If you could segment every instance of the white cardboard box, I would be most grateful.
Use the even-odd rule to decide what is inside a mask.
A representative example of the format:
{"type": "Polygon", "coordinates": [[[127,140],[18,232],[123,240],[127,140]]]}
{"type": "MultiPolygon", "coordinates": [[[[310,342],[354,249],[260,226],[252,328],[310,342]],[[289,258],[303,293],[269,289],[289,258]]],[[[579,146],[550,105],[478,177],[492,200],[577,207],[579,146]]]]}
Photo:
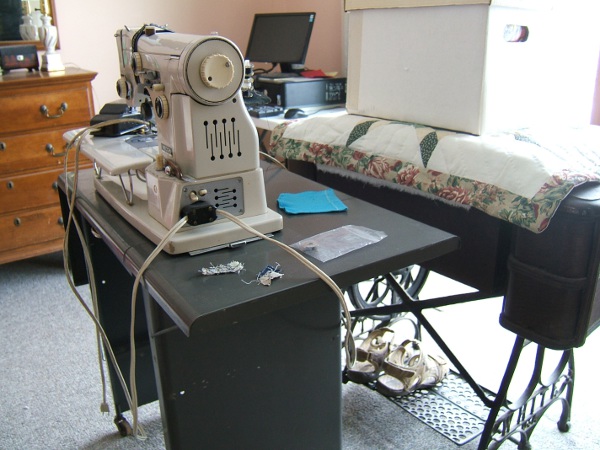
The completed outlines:
{"type": "Polygon", "coordinates": [[[533,126],[544,126],[556,123],[574,125],[586,124],[590,122],[600,44],[596,23],[599,1],[591,0],[346,0],[346,8],[349,12],[347,109],[350,113],[417,123],[475,134],[533,126]],[[527,27],[527,39],[523,42],[509,42],[518,38],[518,27],[527,27]]]}

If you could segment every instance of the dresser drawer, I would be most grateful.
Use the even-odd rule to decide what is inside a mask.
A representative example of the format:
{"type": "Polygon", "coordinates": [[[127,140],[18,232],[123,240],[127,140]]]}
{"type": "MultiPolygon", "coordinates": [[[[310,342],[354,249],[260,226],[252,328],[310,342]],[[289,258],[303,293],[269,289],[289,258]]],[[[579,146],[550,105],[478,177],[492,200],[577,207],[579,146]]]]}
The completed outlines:
{"type": "MultiPolygon", "coordinates": [[[[64,163],[64,157],[57,157],[52,155],[52,150],[57,154],[63,153],[66,147],[66,143],[63,138],[63,133],[71,128],[65,128],[54,131],[49,131],[27,134],[19,134],[8,136],[0,135],[0,174],[43,168],[56,168],[61,167],[64,163]]],[[[75,151],[72,149],[70,160],[73,161],[75,151]]]]}
{"type": "Polygon", "coordinates": [[[4,238],[0,240],[0,252],[3,252],[16,249],[30,245],[37,244],[62,238],[64,235],[64,228],[62,221],[61,210],[59,206],[55,206],[26,212],[27,213],[4,214],[0,216],[0,232],[4,238]]]}
{"type": "Polygon", "coordinates": [[[56,128],[75,128],[79,126],[88,124],[93,113],[91,106],[90,92],[85,85],[65,86],[50,92],[41,89],[33,90],[28,90],[24,92],[14,91],[8,93],[1,99],[0,114],[0,121],[3,135],[17,132],[56,128]],[[48,118],[41,110],[42,106],[47,108],[48,118]],[[66,105],[66,109],[61,109],[62,104],[66,105]]]}
{"type": "Polygon", "coordinates": [[[57,184],[57,180],[62,170],[56,170],[32,174],[15,176],[11,176],[0,178],[0,212],[5,213],[17,211],[29,208],[40,207],[58,203],[57,184]]]}

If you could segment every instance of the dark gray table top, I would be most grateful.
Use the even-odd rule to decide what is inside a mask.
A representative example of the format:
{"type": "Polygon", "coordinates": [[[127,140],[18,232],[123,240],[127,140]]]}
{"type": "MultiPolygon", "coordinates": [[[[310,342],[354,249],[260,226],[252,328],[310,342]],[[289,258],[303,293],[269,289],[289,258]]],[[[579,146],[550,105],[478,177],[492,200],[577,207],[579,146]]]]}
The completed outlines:
{"type": "MultiPolygon", "coordinates": [[[[312,296],[321,296],[330,291],[329,287],[312,272],[278,246],[266,241],[259,241],[234,249],[227,249],[197,256],[160,254],[147,269],[144,275],[150,293],[184,333],[201,332],[228,325],[298,303],[312,296]],[[244,263],[245,271],[238,275],[201,276],[197,271],[203,267],[231,262],[233,259],[244,263]],[[256,279],[256,274],[266,266],[279,263],[284,276],[276,280],[269,287],[253,283],[245,284],[256,279]]],[[[263,163],[268,205],[272,209],[281,213],[284,220],[283,230],[274,234],[277,240],[291,244],[318,233],[346,225],[359,225],[385,232],[388,237],[379,242],[324,263],[312,260],[343,288],[363,280],[414,264],[418,264],[457,249],[460,241],[455,236],[339,192],[338,196],[348,207],[348,212],[319,214],[289,215],[277,208],[277,197],[282,192],[299,192],[309,190],[323,190],[324,186],[267,163],[263,163]]],[[[77,208],[101,234],[103,239],[131,273],[135,274],[155,246],[113,210],[107,202],[94,191],[92,170],[80,172],[78,189],[77,208]]],[[[64,175],[59,182],[64,187],[64,175]]]]}

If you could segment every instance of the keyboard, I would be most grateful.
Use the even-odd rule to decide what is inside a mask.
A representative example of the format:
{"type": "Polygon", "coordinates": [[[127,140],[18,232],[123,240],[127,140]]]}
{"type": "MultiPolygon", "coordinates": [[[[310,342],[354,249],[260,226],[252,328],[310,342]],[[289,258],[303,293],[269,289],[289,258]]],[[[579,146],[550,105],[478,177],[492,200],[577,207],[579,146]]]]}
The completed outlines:
{"type": "Polygon", "coordinates": [[[247,109],[251,117],[262,118],[276,116],[283,114],[284,108],[280,106],[268,105],[248,105],[247,109]]]}

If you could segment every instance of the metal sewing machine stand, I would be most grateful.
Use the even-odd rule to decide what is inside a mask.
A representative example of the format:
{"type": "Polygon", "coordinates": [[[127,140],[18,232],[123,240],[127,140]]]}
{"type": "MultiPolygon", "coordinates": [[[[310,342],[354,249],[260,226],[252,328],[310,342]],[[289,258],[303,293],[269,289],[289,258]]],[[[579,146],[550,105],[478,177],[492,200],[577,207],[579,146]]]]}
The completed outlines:
{"type": "Polygon", "coordinates": [[[515,435],[519,434],[518,449],[531,449],[529,439],[540,419],[552,404],[558,401],[562,401],[562,413],[557,424],[559,431],[566,432],[570,427],[570,412],[573,395],[575,371],[573,349],[563,351],[562,356],[554,371],[546,382],[541,379],[541,375],[546,348],[538,344],[533,372],[529,383],[518,400],[507,405],[506,395],[522,350],[527,343],[523,337],[517,336],[499,391],[492,403],[488,418],[481,437],[479,449],[497,449],[505,440],[517,441],[515,435]],[[565,396],[561,397],[564,392],[565,396]]]}
{"type": "Polygon", "coordinates": [[[560,431],[567,432],[570,427],[570,414],[574,385],[574,358],[572,349],[564,350],[558,364],[547,381],[542,380],[542,370],[544,363],[545,347],[538,345],[533,369],[530,380],[520,397],[512,403],[507,400],[508,391],[524,347],[532,343],[517,334],[498,392],[494,394],[480,386],[457,358],[421,311],[434,308],[489,298],[477,292],[424,300],[415,300],[398,282],[393,274],[386,274],[385,278],[389,286],[400,299],[398,303],[383,306],[369,307],[352,311],[351,315],[356,318],[387,315],[392,317],[401,313],[411,313],[417,320],[419,326],[425,329],[456,369],[461,377],[468,385],[488,410],[487,418],[480,418],[485,424],[481,433],[478,450],[496,449],[508,440],[517,444],[520,450],[531,449],[529,441],[536,425],[551,405],[559,401],[562,403],[562,413],[557,424],[560,431]]]}

